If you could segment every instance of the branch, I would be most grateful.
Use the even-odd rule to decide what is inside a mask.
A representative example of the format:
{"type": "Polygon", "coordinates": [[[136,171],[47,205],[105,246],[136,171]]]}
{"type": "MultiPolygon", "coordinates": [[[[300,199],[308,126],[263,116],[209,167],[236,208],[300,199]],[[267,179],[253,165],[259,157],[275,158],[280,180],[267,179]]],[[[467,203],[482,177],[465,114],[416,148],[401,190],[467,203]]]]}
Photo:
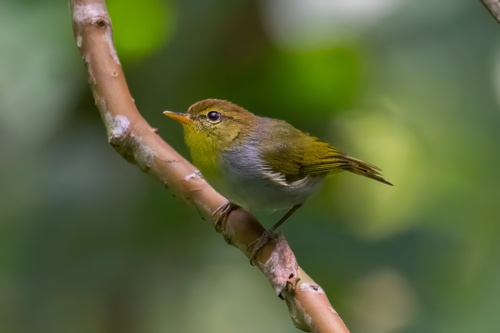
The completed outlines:
{"type": "MultiPolygon", "coordinates": [[[[201,176],[194,166],[187,161],[156,134],[156,130],[151,127],[140,114],[128,89],[121,65],[114,47],[111,23],[104,0],[70,0],[74,35],[88,73],[89,85],[106,128],[109,142],[126,160],[134,164],[195,206],[200,213],[214,220],[212,214],[228,200],[213,189],[201,176]]],[[[286,302],[293,322],[296,327],[305,331],[342,333],[349,332],[340,317],[331,306],[324,291],[299,267],[294,255],[285,239],[281,235],[278,239],[269,241],[258,253],[255,259],[256,265],[269,281],[276,292],[286,302]]],[[[238,248],[249,258],[251,252],[248,246],[262,235],[265,229],[254,216],[238,207],[228,215],[227,222],[217,230],[228,243],[238,248]]]]}
{"type": "Polygon", "coordinates": [[[483,4],[489,11],[498,22],[500,22],[500,0],[480,0],[483,4]]]}

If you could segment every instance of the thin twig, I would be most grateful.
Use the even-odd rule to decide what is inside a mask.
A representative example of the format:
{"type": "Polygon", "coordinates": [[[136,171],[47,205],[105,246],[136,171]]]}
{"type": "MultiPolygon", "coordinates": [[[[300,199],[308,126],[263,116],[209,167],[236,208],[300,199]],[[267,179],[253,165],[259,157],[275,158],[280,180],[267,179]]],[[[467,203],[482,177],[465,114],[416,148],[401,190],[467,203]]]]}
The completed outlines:
{"type": "Polygon", "coordinates": [[[483,4],[489,11],[495,19],[499,22],[500,22],[500,0],[480,0],[483,4]]]}
{"type": "MultiPolygon", "coordinates": [[[[69,0],[72,14],[74,35],[88,73],[90,87],[107,131],[109,142],[119,154],[187,200],[193,203],[199,212],[213,220],[212,216],[227,200],[213,189],[201,176],[194,166],[187,161],[157,135],[155,131],[139,113],[131,96],[114,46],[111,23],[104,0],[69,0]]],[[[342,333],[349,332],[340,317],[331,306],[323,290],[299,267],[292,251],[284,238],[280,237],[265,245],[255,258],[256,265],[268,279],[277,294],[286,301],[294,325],[304,331],[342,333]]],[[[265,229],[252,215],[238,207],[230,213],[225,224],[217,229],[230,244],[238,248],[249,258],[251,252],[248,246],[261,236],[265,229]]]]}

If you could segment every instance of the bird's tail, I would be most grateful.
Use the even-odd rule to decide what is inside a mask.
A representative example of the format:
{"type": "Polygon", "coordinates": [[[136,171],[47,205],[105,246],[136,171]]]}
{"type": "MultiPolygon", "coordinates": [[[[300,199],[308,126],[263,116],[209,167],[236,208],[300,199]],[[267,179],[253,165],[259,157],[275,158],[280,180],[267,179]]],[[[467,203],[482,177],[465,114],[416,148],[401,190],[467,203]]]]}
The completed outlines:
{"type": "Polygon", "coordinates": [[[380,173],[381,169],[374,165],[352,157],[347,155],[343,155],[340,159],[339,164],[339,168],[350,172],[356,174],[364,176],[392,186],[393,184],[388,181],[382,177],[380,173]]]}

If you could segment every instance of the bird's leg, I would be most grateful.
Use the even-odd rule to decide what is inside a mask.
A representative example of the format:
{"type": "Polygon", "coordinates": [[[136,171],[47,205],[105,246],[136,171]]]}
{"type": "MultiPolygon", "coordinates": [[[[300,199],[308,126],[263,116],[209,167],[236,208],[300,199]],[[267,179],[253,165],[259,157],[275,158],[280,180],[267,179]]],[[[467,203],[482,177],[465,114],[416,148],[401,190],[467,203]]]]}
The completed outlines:
{"type": "Polygon", "coordinates": [[[219,232],[224,228],[227,221],[228,216],[231,211],[239,207],[239,206],[229,201],[225,201],[227,202],[225,203],[219,207],[212,213],[212,217],[215,223],[215,228],[217,232],[219,232]]]}
{"type": "Polygon", "coordinates": [[[296,210],[302,206],[302,203],[301,203],[294,206],[270,229],[268,230],[274,233],[277,229],[278,228],[293,214],[296,210]]]}
{"type": "Polygon", "coordinates": [[[270,239],[275,238],[276,234],[276,230],[299,208],[302,206],[302,203],[294,206],[274,225],[269,229],[264,232],[260,237],[249,245],[252,249],[250,258],[250,262],[253,266],[253,264],[255,257],[258,252],[270,239]]]}

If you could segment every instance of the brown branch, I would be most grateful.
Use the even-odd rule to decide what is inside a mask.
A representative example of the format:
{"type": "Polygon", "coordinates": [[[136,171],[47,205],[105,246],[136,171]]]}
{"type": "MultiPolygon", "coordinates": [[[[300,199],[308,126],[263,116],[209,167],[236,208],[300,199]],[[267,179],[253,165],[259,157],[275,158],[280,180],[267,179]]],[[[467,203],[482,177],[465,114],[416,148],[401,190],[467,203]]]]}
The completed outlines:
{"type": "Polygon", "coordinates": [[[480,0],[483,4],[489,11],[498,22],[500,22],[500,0],[480,0]]]}
{"type": "MultiPolygon", "coordinates": [[[[213,220],[212,214],[227,201],[208,184],[194,167],[158,136],[154,130],[139,113],[128,89],[123,71],[114,46],[111,23],[104,0],[69,0],[72,14],[74,35],[88,73],[90,87],[107,131],[109,143],[128,161],[137,165],[144,171],[196,206],[199,212],[213,220]]],[[[284,238],[280,237],[265,245],[259,252],[255,261],[257,266],[267,278],[278,295],[286,301],[294,325],[304,331],[344,333],[349,332],[341,319],[331,306],[323,290],[299,267],[292,251],[284,238]]],[[[250,256],[249,245],[257,239],[266,229],[249,213],[239,208],[231,211],[225,224],[217,230],[227,242],[241,250],[246,256],[250,256]]]]}

